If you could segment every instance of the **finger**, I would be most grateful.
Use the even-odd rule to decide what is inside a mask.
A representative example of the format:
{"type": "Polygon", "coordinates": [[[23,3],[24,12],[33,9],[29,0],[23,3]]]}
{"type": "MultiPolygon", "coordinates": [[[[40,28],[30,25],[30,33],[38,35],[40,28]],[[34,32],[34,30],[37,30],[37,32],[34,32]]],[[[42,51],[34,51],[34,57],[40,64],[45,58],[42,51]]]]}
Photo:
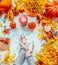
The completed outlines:
{"type": "Polygon", "coordinates": [[[22,42],[22,35],[20,35],[19,41],[22,42]]]}
{"type": "Polygon", "coordinates": [[[26,37],[23,33],[22,37],[22,41],[26,46],[26,37]]]}
{"type": "Polygon", "coordinates": [[[23,44],[22,35],[20,35],[19,41],[21,46],[25,45],[23,44]]]}
{"type": "Polygon", "coordinates": [[[34,48],[34,42],[32,42],[32,51],[34,48]]]}
{"type": "Polygon", "coordinates": [[[23,33],[22,38],[26,40],[26,37],[23,33]]]}
{"type": "Polygon", "coordinates": [[[30,44],[26,44],[26,47],[30,46],[28,45],[30,44]]]}
{"type": "Polygon", "coordinates": [[[34,42],[32,42],[32,48],[30,49],[29,50],[30,53],[32,53],[34,49],[34,42]]]}
{"type": "Polygon", "coordinates": [[[26,47],[22,41],[22,35],[20,35],[19,42],[20,40],[20,44],[24,49],[26,47]]]}

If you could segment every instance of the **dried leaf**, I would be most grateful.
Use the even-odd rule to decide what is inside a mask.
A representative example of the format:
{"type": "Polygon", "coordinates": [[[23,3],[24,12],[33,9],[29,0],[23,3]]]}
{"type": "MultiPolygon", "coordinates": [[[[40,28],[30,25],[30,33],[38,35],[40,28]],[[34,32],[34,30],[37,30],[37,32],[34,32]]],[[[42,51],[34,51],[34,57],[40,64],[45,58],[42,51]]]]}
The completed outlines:
{"type": "Polygon", "coordinates": [[[54,43],[58,45],[58,40],[54,43]]]}
{"type": "Polygon", "coordinates": [[[49,18],[44,18],[42,21],[42,23],[48,24],[51,23],[51,19],[49,18]]]}
{"type": "Polygon", "coordinates": [[[54,36],[54,39],[57,40],[58,40],[58,36],[54,36]]]}
{"type": "Polygon", "coordinates": [[[0,21],[0,27],[2,27],[2,23],[0,21]]]}
{"type": "MultiPolygon", "coordinates": [[[[47,43],[43,45],[42,46],[42,47],[40,51],[36,53],[35,58],[36,56],[37,62],[38,64],[41,65],[41,63],[37,61],[41,61],[42,63],[42,65],[57,65],[58,61],[57,58],[58,60],[58,54],[57,56],[58,52],[56,52],[58,49],[57,45],[55,43],[51,44],[47,43]],[[55,48],[56,45],[56,50],[55,48]]],[[[56,42],[57,44],[58,42],[58,41],[56,42]]]]}
{"type": "Polygon", "coordinates": [[[41,40],[43,38],[43,34],[38,34],[38,36],[41,40]]]}
{"type": "Polygon", "coordinates": [[[43,29],[44,28],[41,28],[37,30],[41,33],[45,32],[43,30],[43,29]]]}
{"type": "Polygon", "coordinates": [[[2,32],[5,36],[5,34],[9,34],[9,30],[10,31],[8,28],[4,28],[6,29],[2,30],[2,32]]]}
{"type": "Polygon", "coordinates": [[[11,55],[11,52],[9,51],[7,51],[3,60],[2,63],[9,65],[14,62],[16,61],[14,59],[16,55],[17,54],[11,55]]]}

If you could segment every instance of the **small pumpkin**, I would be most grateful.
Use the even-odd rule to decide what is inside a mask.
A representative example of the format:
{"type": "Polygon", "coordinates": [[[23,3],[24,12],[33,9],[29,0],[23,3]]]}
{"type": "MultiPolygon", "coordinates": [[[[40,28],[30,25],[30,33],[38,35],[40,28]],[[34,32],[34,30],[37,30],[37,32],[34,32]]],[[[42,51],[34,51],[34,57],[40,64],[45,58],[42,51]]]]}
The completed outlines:
{"type": "Polygon", "coordinates": [[[12,0],[0,0],[0,11],[5,12],[7,12],[11,6],[12,4],[12,0]]]}
{"type": "Polygon", "coordinates": [[[36,23],[34,22],[30,22],[28,25],[29,29],[34,29],[36,27],[36,23]]]}
{"type": "Polygon", "coordinates": [[[58,0],[48,0],[46,3],[45,8],[46,6],[46,12],[47,16],[54,17],[58,17],[58,0]]]}
{"type": "Polygon", "coordinates": [[[11,29],[15,29],[16,27],[16,23],[14,22],[10,22],[10,27],[11,29]]]}

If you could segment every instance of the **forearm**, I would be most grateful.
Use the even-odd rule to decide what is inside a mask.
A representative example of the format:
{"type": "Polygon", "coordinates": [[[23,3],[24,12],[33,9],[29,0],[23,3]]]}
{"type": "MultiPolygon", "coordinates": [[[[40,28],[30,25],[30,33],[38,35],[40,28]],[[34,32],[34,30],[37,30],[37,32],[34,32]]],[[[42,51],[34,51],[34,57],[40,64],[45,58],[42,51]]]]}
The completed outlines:
{"type": "Polygon", "coordinates": [[[28,65],[36,65],[36,64],[32,55],[31,54],[27,56],[26,57],[26,58],[28,65]]]}
{"type": "Polygon", "coordinates": [[[22,65],[24,63],[26,51],[24,48],[21,48],[16,59],[16,60],[15,64],[18,65],[22,65]]]}

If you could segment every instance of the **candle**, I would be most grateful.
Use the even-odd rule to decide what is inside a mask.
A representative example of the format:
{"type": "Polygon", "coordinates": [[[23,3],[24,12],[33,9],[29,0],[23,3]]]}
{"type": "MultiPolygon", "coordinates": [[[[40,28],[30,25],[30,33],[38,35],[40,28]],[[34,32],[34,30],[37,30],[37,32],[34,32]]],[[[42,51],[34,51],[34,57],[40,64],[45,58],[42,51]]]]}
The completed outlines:
{"type": "Polygon", "coordinates": [[[28,21],[28,20],[27,16],[23,15],[19,18],[20,25],[21,24],[23,26],[27,25],[28,21]]]}

